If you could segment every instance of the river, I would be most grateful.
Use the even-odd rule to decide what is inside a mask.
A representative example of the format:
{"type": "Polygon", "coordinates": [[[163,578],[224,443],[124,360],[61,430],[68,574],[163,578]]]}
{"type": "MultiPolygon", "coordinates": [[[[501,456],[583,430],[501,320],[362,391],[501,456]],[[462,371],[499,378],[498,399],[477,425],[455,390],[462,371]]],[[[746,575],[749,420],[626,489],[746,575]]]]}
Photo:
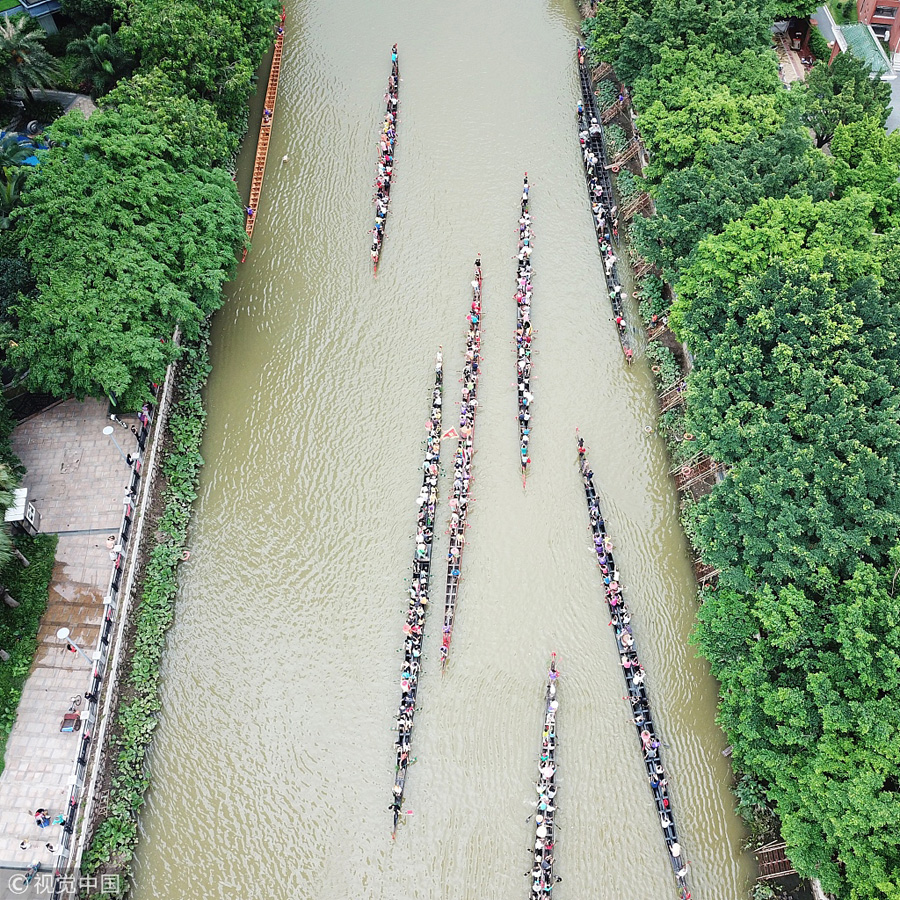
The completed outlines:
{"type": "MultiPolygon", "coordinates": [[[[214,324],[202,482],[163,672],[163,710],[150,761],[152,776],[136,863],[136,900],[295,898],[390,900],[525,899],[534,793],[546,666],[552,649],[560,659],[558,900],[674,897],[674,884],[625,702],[621,673],[604,609],[573,445],[576,425],[587,440],[662,734],[674,808],[696,900],[740,900],[755,874],[734,809],[724,737],[715,725],[716,685],[688,642],[696,611],[695,589],[663,442],[654,434],[655,400],[645,358],[626,369],[610,316],[575,137],[577,14],[570,0],[466,0],[445,4],[391,0],[310,0],[288,6],[287,39],[268,171],[252,250],[214,324]],[[394,768],[391,724],[399,699],[400,650],[434,353],[444,345],[447,409],[455,409],[473,260],[481,251],[485,278],[482,374],[469,538],[448,672],[438,673],[444,565],[435,565],[405,822],[392,843],[388,807],[394,768]],[[532,186],[535,348],[532,466],[526,493],[519,479],[513,352],[515,231],[522,175],[527,168],[532,186]],[[401,109],[391,210],[380,273],[372,279],[368,249],[376,139],[394,41],[400,48],[401,109]]],[[[446,552],[447,479],[442,480],[437,560],[446,552]]],[[[241,158],[246,177],[253,146],[241,158]]]]}

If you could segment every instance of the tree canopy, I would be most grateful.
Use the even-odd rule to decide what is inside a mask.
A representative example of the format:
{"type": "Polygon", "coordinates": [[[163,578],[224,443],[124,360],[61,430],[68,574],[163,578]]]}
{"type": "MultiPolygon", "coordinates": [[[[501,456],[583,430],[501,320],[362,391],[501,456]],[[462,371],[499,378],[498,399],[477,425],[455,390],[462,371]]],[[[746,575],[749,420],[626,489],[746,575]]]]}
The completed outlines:
{"type": "Polygon", "coordinates": [[[765,198],[749,209],[742,218],[727,223],[720,233],[711,235],[700,242],[689,265],[684,269],[676,285],[677,299],[672,308],[670,322],[681,338],[688,341],[697,364],[705,365],[719,333],[743,301],[740,289],[745,278],[762,274],[772,263],[804,257],[812,271],[819,271],[826,257],[831,258],[836,279],[846,284],[871,272],[873,241],[870,217],[873,203],[866,194],[851,189],[840,200],[816,203],[809,197],[765,198]]]}
{"type": "Polygon", "coordinates": [[[720,51],[738,55],[747,49],[761,49],[770,45],[769,19],[766,0],[655,0],[646,13],[647,6],[642,6],[629,16],[618,42],[618,56],[611,60],[619,76],[631,84],[672,52],[705,45],[711,52],[720,51]]]}
{"type": "Polygon", "coordinates": [[[752,133],[767,134],[775,132],[781,123],[787,95],[772,91],[778,79],[774,59],[747,49],[737,54],[705,46],[682,50],[670,50],[662,60],[651,68],[650,77],[638,79],[633,90],[634,101],[641,112],[639,127],[642,140],[651,156],[644,176],[652,182],[661,179],[667,172],[694,162],[703,162],[711,148],[722,142],[740,143],[752,133]]]}
{"type": "Polygon", "coordinates": [[[233,126],[243,118],[247,98],[251,92],[256,67],[262,55],[270,45],[281,7],[277,0],[255,0],[249,3],[232,0],[210,0],[200,6],[193,0],[118,0],[116,9],[125,22],[119,33],[124,47],[140,58],[143,71],[159,68],[190,98],[212,101],[223,119],[233,126]]]}
{"type": "Polygon", "coordinates": [[[815,270],[804,260],[774,264],[762,277],[749,279],[736,291],[727,314],[709,340],[704,364],[690,381],[687,422],[709,454],[731,467],[725,481],[691,508],[690,514],[704,559],[719,569],[752,570],[753,579],[816,586],[824,570],[848,577],[859,557],[880,563],[900,534],[900,358],[892,346],[900,335],[894,323],[900,312],[885,302],[872,275],[847,281],[832,274],[836,261],[827,257],[815,270]]]}
{"type": "Polygon", "coordinates": [[[776,589],[765,586],[749,594],[725,588],[709,595],[699,613],[696,641],[721,683],[720,723],[727,729],[737,765],[762,777],[768,799],[775,805],[792,862],[799,871],[819,877],[825,891],[850,900],[894,900],[900,890],[900,820],[897,735],[900,725],[900,709],[895,701],[900,685],[900,599],[890,577],[900,563],[900,555],[895,550],[885,571],[857,561],[846,578],[828,585],[821,593],[806,592],[788,584],[776,589]]]}
{"type": "Polygon", "coordinates": [[[7,91],[22,90],[30,102],[35,102],[31,89],[51,87],[58,74],[58,65],[43,45],[47,34],[29,15],[0,16],[0,85],[7,91]]]}
{"type": "Polygon", "coordinates": [[[226,171],[205,169],[202,149],[169,145],[152,112],[144,116],[136,106],[96,113],[89,121],[73,113],[53,125],[50,137],[60,145],[44,152],[42,166],[29,181],[18,214],[22,239],[38,288],[37,296],[22,296],[16,308],[20,325],[11,359],[27,365],[30,386],[57,394],[111,396],[128,409],[140,406],[152,381],[159,381],[176,352],[170,340],[176,325],[189,337],[196,334],[201,322],[221,304],[221,287],[234,269],[236,250],[243,244],[243,220],[234,184],[226,171]]]}
{"type": "Polygon", "coordinates": [[[809,74],[806,85],[805,115],[804,120],[815,133],[817,146],[822,147],[831,140],[838,125],[861,121],[868,116],[873,117],[883,128],[889,115],[891,93],[889,85],[873,76],[869,66],[849,53],[841,53],[830,66],[824,61],[818,61],[809,74]]]}
{"type": "Polygon", "coordinates": [[[872,220],[875,229],[883,231],[900,222],[900,130],[887,135],[881,122],[875,116],[866,116],[860,120],[844,125],[837,125],[831,143],[831,174],[839,197],[849,190],[857,189],[866,193],[873,201],[872,220]]]}
{"type": "Polygon", "coordinates": [[[707,148],[703,162],[667,174],[659,184],[650,188],[657,209],[654,216],[634,219],[632,233],[637,248],[643,257],[661,266],[669,277],[675,277],[686,259],[701,239],[722,229],[727,222],[739,218],[752,206],[764,198],[812,196],[816,200],[826,199],[831,189],[825,158],[820,154],[811,152],[811,141],[795,121],[785,121],[775,133],[762,135],[752,130],[740,144],[719,143],[707,148]]]}

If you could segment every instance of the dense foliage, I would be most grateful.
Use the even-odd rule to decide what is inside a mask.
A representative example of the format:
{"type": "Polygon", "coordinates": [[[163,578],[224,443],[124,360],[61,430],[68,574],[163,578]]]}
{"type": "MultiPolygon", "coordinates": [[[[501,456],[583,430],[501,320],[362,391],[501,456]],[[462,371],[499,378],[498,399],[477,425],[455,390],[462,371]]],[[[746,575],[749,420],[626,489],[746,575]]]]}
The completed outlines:
{"type": "Polygon", "coordinates": [[[740,144],[718,143],[706,149],[704,161],[666,174],[653,192],[656,205],[656,216],[636,219],[633,228],[635,244],[644,257],[660,266],[673,279],[695,246],[705,237],[722,229],[726,223],[742,216],[746,210],[765,197],[810,196],[816,200],[825,199],[831,191],[825,158],[820,154],[812,154],[810,138],[799,130],[795,117],[786,119],[775,133],[763,136],[752,130],[740,144]]]}
{"type": "Polygon", "coordinates": [[[871,71],[866,63],[846,53],[838,55],[831,67],[821,63],[813,67],[806,86],[805,111],[805,120],[815,133],[818,147],[822,147],[831,140],[837,126],[863,120],[867,116],[873,116],[883,128],[888,116],[891,91],[889,85],[877,78],[871,78],[871,71]]]}
{"type": "Polygon", "coordinates": [[[263,54],[271,45],[280,4],[269,0],[242,2],[235,0],[206,0],[201,5],[194,0],[118,0],[117,11],[125,23],[120,32],[123,47],[141,59],[141,70],[147,73],[157,68],[164,72],[177,87],[177,93],[193,99],[212,100],[223,120],[236,128],[244,119],[247,98],[252,90],[255,71],[263,54]]]}
{"type": "Polygon", "coordinates": [[[226,163],[234,156],[246,119],[246,104],[262,54],[272,42],[280,8],[276,1],[121,0],[112,7],[100,2],[66,1],[66,10],[76,22],[61,49],[62,59],[55,63],[29,25],[16,18],[0,30],[0,79],[25,91],[61,70],[100,97],[100,110],[87,121],[77,112],[55,122],[45,135],[51,148],[38,151],[39,167],[2,168],[0,179],[0,235],[9,228],[0,250],[0,258],[20,258],[25,274],[20,292],[0,295],[0,336],[8,350],[5,361],[24,373],[29,388],[58,395],[110,397],[125,409],[137,409],[179,351],[170,339],[178,328],[190,341],[203,321],[221,304],[223,282],[232,275],[244,239],[242,205],[226,163]]]}
{"type": "MultiPolygon", "coordinates": [[[[900,749],[896,742],[900,696],[900,599],[896,581],[900,552],[900,134],[885,134],[888,90],[863,63],[846,54],[814,66],[807,85],[786,91],[777,79],[768,31],[772,18],[810,10],[752,0],[656,0],[647,5],[611,0],[584,27],[594,56],[612,63],[631,91],[650,164],[644,173],[656,213],[630,225],[636,248],[673,283],[675,302],[668,309],[659,278],[646,278],[641,289],[641,313],[650,324],[665,317],[693,354],[684,410],[667,412],[660,423],[678,461],[699,450],[725,466],[728,475],[707,494],[685,504],[684,526],[704,561],[720,571],[717,591],[705,590],[695,640],[721,682],[720,720],[734,749],[739,807],[756,835],[779,826],[793,864],[841,900],[894,900],[900,896],[900,749]]],[[[661,389],[672,384],[670,352],[653,341],[648,351],[661,389]]]]}
{"type": "Polygon", "coordinates": [[[0,771],[2,771],[6,741],[13,726],[22,688],[30,670],[38,643],[37,637],[40,620],[47,605],[57,543],[56,535],[40,535],[34,538],[22,536],[16,540],[17,546],[31,564],[26,568],[7,551],[0,573],[0,584],[20,604],[13,609],[0,601],[0,648],[9,653],[10,659],[0,665],[0,771]]]}
{"type": "Polygon", "coordinates": [[[177,569],[183,553],[202,460],[199,451],[206,417],[201,394],[210,370],[208,359],[208,325],[204,325],[197,341],[184,355],[179,374],[178,396],[167,425],[172,445],[161,466],[166,482],[163,513],[156,525],[156,544],[151,549],[143,576],[141,596],[136,610],[134,638],[116,720],[115,735],[108,750],[112,761],[109,799],[105,813],[82,863],[88,874],[99,870],[126,875],[118,881],[125,892],[133,854],[138,838],[137,811],[143,806],[148,779],[145,769],[145,757],[155,729],[160,702],[158,692],[161,659],[167,630],[173,619],[177,586],[177,569]]]}
{"type": "Polygon", "coordinates": [[[222,285],[235,266],[235,251],[243,240],[242,217],[235,186],[225,169],[210,169],[204,146],[169,143],[155,113],[138,106],[124,106],[99,112],[86,121],[80,114],[69,114],[54,125],[50,134],[58,146],[46,152],[39,170],[31,177],[20,210],[22,238],[39,290],[17,303],[17,345],[11,352],[12,361],[28,367],[29,385],[51,393],[115,397],[124,408],[138,408],[151,381],[158,381],[177,350],[168,339],[179,324],[188,337],[195,337],[200,323],[219,306],[222,285]]]}

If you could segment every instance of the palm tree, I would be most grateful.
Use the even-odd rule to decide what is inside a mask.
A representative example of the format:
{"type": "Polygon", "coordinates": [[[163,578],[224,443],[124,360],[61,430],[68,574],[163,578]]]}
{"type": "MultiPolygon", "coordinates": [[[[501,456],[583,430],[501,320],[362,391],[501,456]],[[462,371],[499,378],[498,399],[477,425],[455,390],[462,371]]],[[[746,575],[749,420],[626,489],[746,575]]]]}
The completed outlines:
{"type": "Polygon", "coordinates": [[[11,134],[0,138],[0,168],[4,168],[21,165],[30,157],[34,155],[35,149],[34,145],[29,141],[19,141],[16,135],[11,134]]]}
{"type": "Polygon", "coordinates": [[[30,17],[26,16],[0,17],[0,73],[10,90],[22,90],[30,103],[34,104],[34,97],[31,92],[32,88],[49,88],[58,74],[57,62],[43,46],[46,33],[38,26],[36,31],[30,17]]]}
{"type": "Polygon", "coordinates": [[[78,78],[89,81],[95,94],[106,93],[133,65],[134,61],[124,49],[117,35],[113,34],[110,24],[104,24],[93,26],[88,36],[70,42],[67,53],[77,58],[75,73],[78,78]]]}
{"type": "MultiPolygon", "coordinates": [[[[15,166],[2,169],[2,176],[0,176],[0,232],[10,228],[10,214],[18,202],[22,188],[28,173],[28,167],[15,166]]],[[[0,490],[0,508],[2,508],[3,496],[2,490],[0,490]]]]}

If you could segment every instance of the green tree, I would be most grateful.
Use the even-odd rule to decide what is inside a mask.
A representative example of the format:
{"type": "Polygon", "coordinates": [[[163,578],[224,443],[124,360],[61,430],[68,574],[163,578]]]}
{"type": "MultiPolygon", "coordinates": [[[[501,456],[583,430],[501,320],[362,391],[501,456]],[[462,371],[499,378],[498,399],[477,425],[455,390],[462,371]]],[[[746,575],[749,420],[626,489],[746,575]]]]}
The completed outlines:
{"type": "Polygon", "coordinates": [[[900,335],[900,309],[888,305],[872,275],[848,281],[832,273],[841,263],[828,258],[813,270],[805,259],[772,266],[762,277],[747,280],[737,292],[729,316],[709,338],[704,363],[692,373],[688,387],[687,425],[709,454],[731,467],[728,476],[708,495],[692,506],[689,515],[703,558],[745,587],[741,573],[748,568],[756,579],[821,588],[835,572],[847,578],[860,557],[881,564],[900,534],[900,350],[894,349],[900,335]]]}
{"type": "MultiPolygon", "coordinates": [[[[27,261],[17,257],[0,257],[0,318],[8,320],[12,317],[11,308],[18,302],[19,294],[30,294],[34,291],[36,284],[27,261]]],[[[0,429],[0,440],[2,440],[2,429],[0,429]]],[[[2,453],[0,453],[0,460],[4,459],[2,453]]]]}
{"type": "Polygon", "coordinates": [[[222,285],[235,269],[236,252],[244,242],[242,211],[236,188],[225,169],[207,170],[196,163],[201,156],[191,147],[170,146],[161,132],[132,111],[107,110],[94,114],[89,121],[73,113],[53,125],[50,136],[59,145],[43,153],[43,163],[29,180],[16,217],[38,287],[38,296],[22,296],[15,310],[20,320],[16,346],[11,351],[12,362],[26,371],[30,386],[56,394],[112,396],[127,408],[135,408],[146,398],[150,383],[162,379],[166,365],[178,354],[170,339],[177,325],[189,340],[221,302],[222,285]]]}
{"type": "Polygon", "coordinates": [[[829,143],[838,125],[861,121],[867,116],[874,117],[883,128],[889,114],[891,90],[888,85],[873,74],[867,63],[854,57],[851,53],[841,53],[829,67],[825,61],[817,62],[809,74],[806,85],[806,111],[804,120],[815,133],[817,146],[822,147],[829,143]]]}
{"type": "Polygon", "coordinates": [[[4,168],[8,167],[21,165],[35,153],[35,146],[29,141],[19,141],[16,135],[10,134],[0,138],[0,167],[4,168]]]}
{"type": "Polygon", "coordinates": [[[233,125],[243,117],[247,98],[252,91],[254,76],[263,54],[271,45],[281,6],[276,0],[213,0],[200,6],[191,0],[120,0],[117,7],[125,22],[119,33],[125,48],[141,58],[142,69],[159,68],[192,99],[212,100],[223,119],[233,125]]]}
{"type": "Polygon", "coordinates": [[[831,151],[830,166],[838,197],[849,189],[858,189],[867,193],[873,200],[872,220],[876,229],[882,231],[900,222],[900,131],[895,131],[888,135],[877,118],[867,115],[864,118],[846,125],[837,125],[830,146],[831,151]]]}
{"type": "Polygon", "coordinates": [[[109,24],[105,23],[93,27],[87,36],[73,41],[68,46],[67,55],[74,57],[77,61],[74,70],[75,77],[90,83],[92,93],[95,97],[108,91],[120,79],[128,74],[134,63],[134,59],[125,51],[117,34],[113,33],[109,24]]]}
{"type": "Polygon", "coordinates": [[[35,24],[30,16],[0,17],[0,78],[7,91],[22,90],[30,103],[34,103],[32,89],[51,87],[58,73],[57,63],[43,45],[46,34],[38,25],[35,31],[35,24]]]}
{"type": "Polygon", "coordinates": [[[799,127],[796,120],[788,120],[772,135],[751,132],[740,144],[720,143],[707,148],[703,162],[667,174],[659,184],[650,188],[656,207],[654,216],[636,218],[632,224],[632,234],[637,248],[643,257],[662,267],[668,278],[675,278],[686,260],[701,239],[722,229],[728,222],[739,218],[752,206],[764,198],[799,197],[808,194],[816,200],[826,199],[832,187],[824,157],[813,150],[806,130],[799,127]]]}
{"type": "MultiPolygon", "coordinates": [[[[175,164],[193,164],[206,167],[222,163],[236,152],[238,145],[237,138],[217,116],[215,107],[210,101],[190,99],[180,92],[177,84],[159,69],[147,69],[122,82],[104,98],[104,107],[110,112],[115,109],[121,116],[118,120],[125,131],[150,131],[156,144],[156,151],[175,164]]],[[[117,121],[111,114],[108,121],[117,121]]]]}
{"type": "Polygon", "coordinates": [[[11,222],[11,214],[18,204],[27,176],[27,169],[23,167],[2,168],[2,177],[0,177],[0,231],[9,229],[11,222]]]}
{"type": "Polygon", "coordinates": [[[793,17],[801,19],[805,19],[814,15],[819,5],[818,0],[774,0],[770,5],[770,14],[773,21],[778,22],[784,21],[793,17]]]}
{"type": "Polygon", "coordinates": [[[78,23],[83,27],[87,27],[112,21],[113,13],[113,5],[111,0],[61,0],[62,12],[78,23]]]}
{"type": "MultiPolygon", "coordinates": [[[[7,463],[3,462],[0,465],[0,510],[4,513],[13,506],[14,498],[13,492],[18,485],[20,479],[14,470],[7,463]]],[[[0,570],[7,568],[13,560],[14,552],[13,544],[9,525],[2,523],[0,527],[0,570]]],[[[6,585],[0,585],[0,594],[6,591],[6,585]]]]}
{"type": "Polygon", "coordinates": [[[740,143],[752,133],[769,134],[777,130],[782,121],[788,95],[774,90],[778,82],[775,56],[748,49],[736,54],[704,45],[682,50],[668,49],[662,59],[652,67],[648,77],[642,77],[634,84],[633,99],[640,114],[638,125],[642,140],[650,154],[650,163],[644,174],[650,182],[658,182],[667,172],[704,159],[711,147],[723,142],[740,143]]]}
{"type": "Polygon", "coordinates": [[[595,15],[585,20],[582,27],[586,43],[596,59],[612,63],[617,58],[622,32],[632,14],[636,13],[639,8],[632,0],[606,0],[597,5],[595,15]]]}
{"type": "Polygon", "coordinates": [[[737,55],[748,49],[762,50],[771,47],[769,0],[735,0],[727,4],[718,0],[654,0],[648,14],[645,7],[630,16],[621,36],[618,58],[613,61],[618,75],[629,84],[633,84],[639,76],[647,74],[652,66],[665,59],[670,52],[705,45],[713,51],[722,51],[737,55]]]}
{"type": "Polygon", "coordinates": [[[820,593],[804,592],[790,585],[744,593],[728,589],[709,594],[699,612],[696,640],[722,685],[719,719],[733,744],[736,763],[757,776],[779,817],[789,857],[803,876],[820,878],[825,891],[849,900],[895,900],[900,890],[900,822],[897,733],[900,720],[896,699],[900,685],[900,601],[890,582],[900,557],[894,550],[889,566],[880,571],[858,562],[847,579],[833,583],[820,593]]]}
{"type": "Polygon", "coordinates": [[[742,218],[727,223],[720,233],[711,235],[700,242],[675,285],[677,299],[673,305],[670,323],[682,339],[687,341],[698,365],[704,365],[719,332],[737,311],[742,301],[740,287],[746,278],[760,275],[774,262],[805,258],[813,271],[820,269],[826,256],[838,261],[835,275],[845,284],[871,273],[873,265],[873,238],[870,218],[873,205],[871,198],[857,190],[848,190],[840,200],[815,203],[809,196],[763,199],[748,210],[742,218]]]}

